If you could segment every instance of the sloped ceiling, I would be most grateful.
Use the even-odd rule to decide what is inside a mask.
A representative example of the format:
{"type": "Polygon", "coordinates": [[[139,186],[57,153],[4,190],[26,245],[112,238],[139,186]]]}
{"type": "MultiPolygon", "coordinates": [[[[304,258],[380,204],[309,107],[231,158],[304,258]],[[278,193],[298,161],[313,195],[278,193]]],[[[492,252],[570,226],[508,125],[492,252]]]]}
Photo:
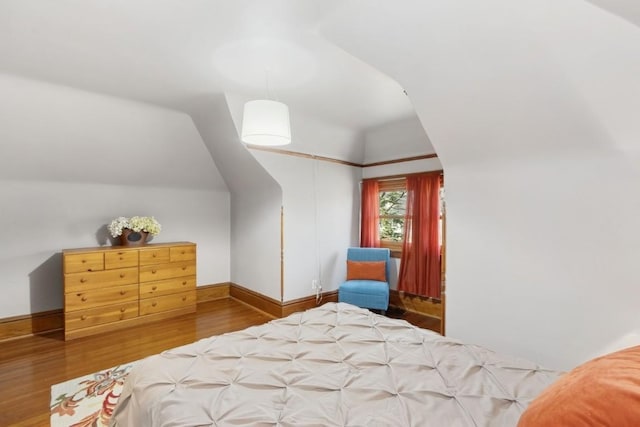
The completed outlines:
{"type": "Polygon", "coordinates": [[[103,184],[226,190],[225,186],[188,114],[124,99],[18,77],[0,73],[0,180],[69,182],[103,184]]]}
{"type": "Polygon", "coordinates": [[[588,0],[589,2],[622,18],[630,22],[639,27],[640,27],[640,3],[635,0],[588,0]]]}
{"type": "Polygon", "coordinates": [[[396,79],[406,88],[416,107],[424,112],[420,117],[445,167],[463,163],[476,163],[485,158],[519,156],[525,146],[541,156],[566,148],[599,149],[606,140],[616,148],[636,147],[640,124],[633,117],[640,108],[640,100],[634,95],[640,88],[638,47],[640,43],[640,29],[627,21],[613,19],[608,13],[583,1],[572,1],[561,4],[549,1],[512,2],[499,0],[476,3],[468,1],[445,5],[415,0],[404,3],[404,9],[385,3],[373,5],[363,1],[346,1],[333,18],[325,20],[320,32],[346,50],[355,53],[396,79]],[[456,145],[453,141],[476,141],[481,134],[482,143],[456,145]]]}
{"type": "MultiPolygon", "coordinates": [[[[222,95],[243,101],[255,98],[275,98],[290,105],[294,131],[309,118],[330,128],[340,128],[357,136],[347,143],[362,144],[357,134],[367,128],[387,122],[415,116],[413,107],[401,88],[394,80],[328,42],[316,32],[316,28],[321,19],[341,3],[337,0],[318,1],[312,0],[244,0],[169,2],[142,0],[84,1],[8,0],[0,3],[0,72],[7,73],[154,104],[191,113],[208,103],[205,99],[222,95]]],[[[337,151],[337,157],[352,156],[346,160],[360,161],[362,149],[337,151]]],[[[243,102],[237,102],[235,109],[241,109],[243,102]]],[[[305,135],[304,129],[297,134],[305,135]]]]}
{"type": "MultiPolygon", "coordinates": [[[[415,116],[411,100],[396,81],[327,40],[318,30],[339,18],[345,2],[338,0],[235,0],[172,2],[145,0],[80,1],[6,0],[0,3],[0,71],[92,91],[155,104],[191,113],[207,103],[202,99],[223,95],[238,101],[233,108],[240,109],[244,100],[260,97],[276,98],[290,104],[294,129],[312,117],[315,128],[325,122],[328,128],[342,128],[354,135],[348,143],[362,145],[358,134],[369,128],[415,116]]],[[[429,61],[433,67],[443,67],[443,59],[457,61],[459,76],[491,72],[476,68],[474,55],[488,59],[491,67],[515,67],[514,58],[535,57],[536,47],[523,37],[514,17],[544,11],[545,7],[531,7],[528,2],[483,1],[477,19],[462,7],[458,14],[442,15],[437,2],[422,1],[431,16],[410,16],[416,4],[411,1],[389,7],[402,19],[424,21],[432,49],[438,46],[443,50],[415,52],[411,45],[396,54],[429,61]],[[448,46],[436,42],[448,33],[472,34],[475,27],[489,25],[501,33],[501,46],[483,44],[482,37],[471,41],[464,56],[446,58],[448,46]]],[[[613,13],[636,26],[640,21],[640,3],[633,0],[572,0],[571,4],[594,4],[604,13],[613,13]]],[[[393,40],[394,33],[406,31],[400,18],[392,29],[387,23],[368,23],[355,16],[359,25],[379,25],[386,39],[393,40]]],[[[344,149],[342,141],[334,154],[346,160],[362,161],[362,148],[344,149]]],[[[549,34],[547,42],[562,44],[574,31],[568,28],[564,34],[549,34]]],[[[536,96],[536,67],[533,61],[529,66],[531,96],[536,96]]],[[[430,77],[437,75],[426,70],[423,81],[427,85],[447,85],[430,77]]],[[[455,109],[442,105],[442,118],[455,120],[455,109]]],[[[314,151],[308,144],[296,148],[295,134],[293,150],[314,151]]],[[[592,54],[598,54],[598,40],[584,40],[594,46],[592,54]]],[[[359,35],[353,30],[347,37],[355,40],[359,35]]],[[[361,4],[364,11],[372,7],[361,4]]],[[[298,133],[306,138],[305,129],[298,133]]]]}

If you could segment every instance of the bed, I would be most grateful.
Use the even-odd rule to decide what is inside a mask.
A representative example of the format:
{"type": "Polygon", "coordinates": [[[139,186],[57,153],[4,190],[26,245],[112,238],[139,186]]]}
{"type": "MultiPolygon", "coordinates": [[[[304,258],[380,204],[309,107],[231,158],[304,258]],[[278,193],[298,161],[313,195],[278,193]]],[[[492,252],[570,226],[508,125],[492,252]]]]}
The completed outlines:
{"type": "Polygon", "coordinates": [[[560,372],[545,369],[529,361],[501,355],[481,347],[463,343],[414,326],[402,320],[388,318],[345,303],[327,303],[322,306],[240,331],[212,337],[147,358],[136,365],[128,378],[112,418],[112,426],[254,426],[515,426],[522,413],[533,399],[560,376],[560,372]]]}

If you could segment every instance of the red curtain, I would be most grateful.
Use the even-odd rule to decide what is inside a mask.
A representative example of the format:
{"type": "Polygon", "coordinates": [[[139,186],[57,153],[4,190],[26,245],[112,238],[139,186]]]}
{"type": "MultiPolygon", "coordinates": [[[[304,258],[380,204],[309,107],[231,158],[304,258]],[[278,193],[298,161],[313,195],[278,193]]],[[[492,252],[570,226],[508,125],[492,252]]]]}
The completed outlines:
{"type": "Polygon", "coordinates": [[[440,244],[439,237],[440,197],[440,173],[430,173],[428,174],[411,175],[407,177],[407,199],[403,248],[399,274],[398,285],[399,290],[418,295],[436,298],[441,298],[440,244]]]}
{"type": "Polygon", "coordinates": [[[361,224],[360,247],[380,247],[379,224],[379,186],[377,180],[366,180],[362,182],[361,209],[361,224]]]}

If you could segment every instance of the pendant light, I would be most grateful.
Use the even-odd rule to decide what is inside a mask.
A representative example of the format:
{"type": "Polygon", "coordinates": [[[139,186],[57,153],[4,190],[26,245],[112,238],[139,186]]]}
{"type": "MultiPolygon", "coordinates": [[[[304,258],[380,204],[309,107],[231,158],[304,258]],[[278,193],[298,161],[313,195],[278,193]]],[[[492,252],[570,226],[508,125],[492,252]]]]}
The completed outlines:
{"type": "Polygon", "coordinates": [[[283,103],[271,100],[254,100],[246,103],[244,107],[241,138],[243,142],[254,145],[273,146],[286,145],[291,143],[291,136],[289,114],[289,108],[283,103]]]}
{"type": "Polygon", "coordinates": [[[266,146],[277,146],[286,145],[291,143],[291,136],[289,112],[288,106],[278,101],[269,99],[269,70],[265,69],[265,75],[267,95],[267,99],[252,100],[244,104],[241,140],[247,144],[266,146]]]}

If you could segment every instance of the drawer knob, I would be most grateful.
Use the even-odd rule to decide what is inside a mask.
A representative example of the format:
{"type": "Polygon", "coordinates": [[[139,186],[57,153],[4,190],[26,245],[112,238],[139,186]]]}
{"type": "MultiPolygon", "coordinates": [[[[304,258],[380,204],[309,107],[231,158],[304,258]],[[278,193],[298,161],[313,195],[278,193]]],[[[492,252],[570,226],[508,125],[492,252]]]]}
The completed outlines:
{"type": "Polygon", "coordinates": [[[120,295],[125,295],[126,293],[126,291],[122,290],[120,291],[120,295]]]}
{"type": "Polygon", "coordinates": [[[120,276],[120,278],[124,278],[125,276],[125,274],[121,273],[120,276]]]}
{"type": "Polygon", "coordinates": [[[156,274],[157,270],[153,269],[152,272],[152,274],[156,274]]]}
{"type": "Polygon", "coordinates": [[[187,281],[184,281],[182,282],[183,286],[187,284],[187,281]]]}
{"type": "Polygon", "coordinates": [[[86,320],[86,315],[81,315],[81,320],[84,320],[82,321],[86,320]]]}
{"type": "Polygon", "coordinates": [[[153,253],[152,256],[154,258],[158,255],[155,253],[153,253]]]}
{"type": "Polygon", "coordinates": [[[82,296],[81,301],[85,302],[86,300],[87,302],[87,297],[86,296],[82,296]]]}
{"type": "Polygon", "coordinates": [[[85,259],[82,259],[81,261],[83,264],[87,262],[85,259]]]}
{"type": "Polygon", "coordinates": [[[183,271],[187,269],[186,265],[185,267],[182,267],[182,269],[183,271]]]}
{"type": "Polygon", "coordinates": [[[80,281],[81,283],[85,283],[87,280],[85,278],[81,278],[80,281]]]}
{"type": "Polygon", "coordinates": [[[186,301],[187,299],[186,295],[185,297],[184,295],[182,298],[182,301],[186,301]]]}
{"type": "Polygon", "coordinates": [[[152,305],[154,307],[158,306],[157,305],[157,302],[153,302],[152,305]]]}
{"type": "Polygon", "coordinates": [[[119,258],[119,260],[123,260],[124,259],[121,255],[119,258]]]}
{"type": "Polygon", "coordinates": [[[124,313],[125,312],[125,308],[123,307],[119,310],[124,313]]]}
{"type": "Polygon", "coordinates": [[[157,286],[153,286],[152,288],[152,292],[153,291],[157,290],[157,286]]]}
{"type": "Polygon", "coordinates": [[[181,250],[181,254],[185,254],[185,253],[184,249],[182,252],[181,250]]]}

